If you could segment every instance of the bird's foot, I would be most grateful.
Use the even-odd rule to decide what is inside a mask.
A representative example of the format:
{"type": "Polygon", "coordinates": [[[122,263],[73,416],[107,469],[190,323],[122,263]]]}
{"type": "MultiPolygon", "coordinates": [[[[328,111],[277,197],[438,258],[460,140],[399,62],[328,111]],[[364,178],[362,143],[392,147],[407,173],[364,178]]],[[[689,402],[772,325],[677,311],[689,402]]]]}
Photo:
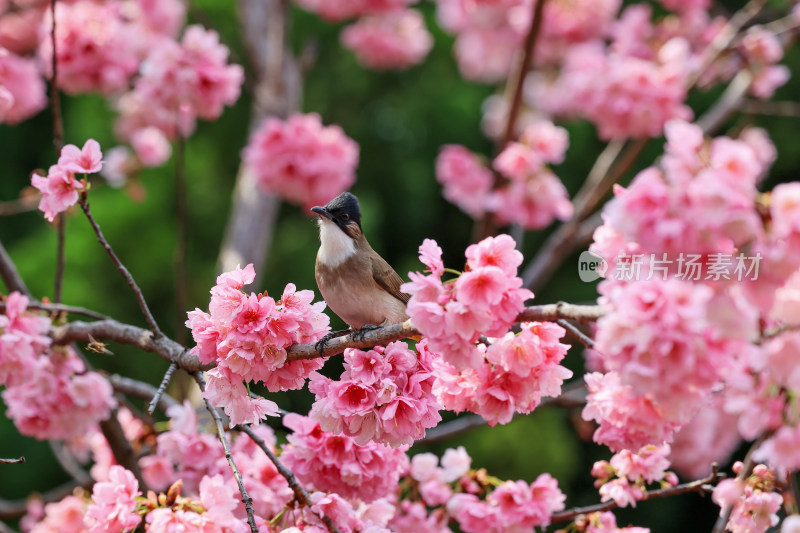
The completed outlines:
{"type": "Polygon", "coordinates": [[[331,339],[345,335],[351,332],[349,330],[340,330],[336,331],[332,331],[327,334],[323,337],[315,344],[315,348],[321,357],[327,344],[331,339]]]}
{"type": "Polygon", "coordinates": [[[369,332],[380,328],[380,326],[369,324],[365,324],[360,328],[352,332],[351,337],[359,342],[363,342],[365,334],[369,332]]]}

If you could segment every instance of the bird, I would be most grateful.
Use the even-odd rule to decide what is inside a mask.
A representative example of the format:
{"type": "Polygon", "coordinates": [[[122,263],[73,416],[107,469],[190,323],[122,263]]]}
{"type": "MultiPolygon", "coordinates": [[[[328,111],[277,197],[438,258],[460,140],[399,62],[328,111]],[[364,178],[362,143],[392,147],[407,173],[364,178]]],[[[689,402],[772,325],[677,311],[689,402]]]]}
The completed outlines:
{"type": "MultiPolygon", "coordinates": [[[[407,319],[406,308],[410,295],[401,291],[402,279],[390,265],[371,247],[364,234],[361,224],[362,214],[357,197],[349,192],[343,192],[324,206],[315,206],[310,210],[318,216],[320,244],[315,263],[315,278],[321,294],[330,309],[348,325],[357,337],[362,337],[368,331],[389,325],[403,322],[407,319]]],[[[318,349],[331,338],[349,332],[345,330],[327,335],[318,345],[318,349]]]]}

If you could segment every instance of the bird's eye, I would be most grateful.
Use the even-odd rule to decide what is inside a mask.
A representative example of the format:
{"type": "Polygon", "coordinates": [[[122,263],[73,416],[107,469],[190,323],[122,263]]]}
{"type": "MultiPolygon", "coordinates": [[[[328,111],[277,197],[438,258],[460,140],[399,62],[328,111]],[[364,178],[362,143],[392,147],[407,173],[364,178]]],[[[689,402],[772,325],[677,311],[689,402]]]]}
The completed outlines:
{"type": "Polygon", "coordinates": [[[348,221],[350,218],[348,214],[343,214],[341,217],[342,220],[344,221],[348,221]]]}

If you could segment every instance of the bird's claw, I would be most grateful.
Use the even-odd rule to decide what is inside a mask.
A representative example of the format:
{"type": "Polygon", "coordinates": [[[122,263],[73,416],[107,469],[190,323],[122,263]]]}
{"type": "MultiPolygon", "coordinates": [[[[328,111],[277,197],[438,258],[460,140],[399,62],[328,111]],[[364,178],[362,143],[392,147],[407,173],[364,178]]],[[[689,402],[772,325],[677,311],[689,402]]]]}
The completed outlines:
{"type": "Polygon", "coordinates": [[[323,356],[323,352],[326,347],[328,342],[332,339],[348,334],[351,330],[340,330],[336,331],[332,331],[325,335],[320,340],[315,343],[315,348],[320,356],[323,356]]]}
{"type": "Polygon", "coordinates": [[[353,331],[351,335],[353,339],[354,339],[360,342],[364,342],[364,337],[368,332],[373,331],[380,328],[380,326],[370,324],[366,324],[357,330],[353,331]]]}

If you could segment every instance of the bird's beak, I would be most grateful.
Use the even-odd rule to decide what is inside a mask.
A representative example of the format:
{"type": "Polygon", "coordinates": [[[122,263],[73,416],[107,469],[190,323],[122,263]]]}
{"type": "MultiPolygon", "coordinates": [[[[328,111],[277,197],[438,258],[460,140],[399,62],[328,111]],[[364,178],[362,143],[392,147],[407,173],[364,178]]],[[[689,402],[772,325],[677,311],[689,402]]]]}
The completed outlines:
{"type": "Polygon", "coordinates": [[[315,206],[311,208],[311,211],[322,217],[332,220],[333,218],[332,214],[325,208],[320,206],[315,206]]]}

